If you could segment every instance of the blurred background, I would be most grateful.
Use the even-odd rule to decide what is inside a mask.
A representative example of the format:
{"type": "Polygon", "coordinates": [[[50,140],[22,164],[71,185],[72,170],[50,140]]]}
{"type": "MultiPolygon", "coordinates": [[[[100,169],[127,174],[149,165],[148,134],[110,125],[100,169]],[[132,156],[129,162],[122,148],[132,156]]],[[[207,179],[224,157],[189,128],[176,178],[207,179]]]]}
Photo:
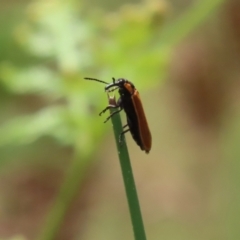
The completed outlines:
{"type": "MultiPolygon", "coordinates": [[[[98,113],[107,105],[107,99],[103,84],[83,80],[84,77],[95,77],[111,83],[111,77],[122,77],[131,80],[139,90],[153,138],[152,150],[148,155],[141,151],[128,133],[127,140],[148,240],[193,240],[213,240],[240,239],[240,101],[240,0],[162,0],[126,1],[24,0],[0,0],[0,6],[0,239],[23,240],[35,239],[42,240],[84,240],[133,239],[133,233],[116,149],[110,122],[103,125],[106,115],[99,117],[98,113]]],[[[124,114],[121,119],[126,122],[124,114]]]]}

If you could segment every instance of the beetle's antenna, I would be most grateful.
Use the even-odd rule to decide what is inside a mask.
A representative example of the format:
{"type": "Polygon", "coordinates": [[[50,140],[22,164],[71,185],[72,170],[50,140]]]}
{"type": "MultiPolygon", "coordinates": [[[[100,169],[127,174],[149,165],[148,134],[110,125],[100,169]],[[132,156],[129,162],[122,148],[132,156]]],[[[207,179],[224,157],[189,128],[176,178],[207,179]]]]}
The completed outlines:
{"type": "Polygon", "coordinates": [[[99,82],[106,84],[110,84],[106,82],[105,81],[93,78],[84,77],[86,78],[83,79],[87,80],[91,80],[99,82]]]}

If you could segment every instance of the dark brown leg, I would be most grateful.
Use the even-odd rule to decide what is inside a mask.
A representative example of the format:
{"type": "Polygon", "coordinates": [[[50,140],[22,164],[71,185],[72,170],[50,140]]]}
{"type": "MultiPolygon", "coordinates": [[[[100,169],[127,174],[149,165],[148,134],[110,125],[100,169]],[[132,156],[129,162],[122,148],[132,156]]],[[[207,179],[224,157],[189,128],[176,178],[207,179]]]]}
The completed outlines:
{"type": "MultiPolygon", "coordinates": [[[[123,143],[122,142],[123,135],[129,131],[131,130],[129,129],[126,130],[120,133],[119,138],[119,143],[123,143]]],[[[126,126],[126,125],[125,124],[125,126],[126,126]]]]}
{"type": "Polygon", "coordinates": [[[104,122],[105,123],[113,116],[123,110],[122,109],[121,107],[120,109],[110,114],[110,116],[108,116],[104,122]]]}
{"type": "Polygon", "coordinates": [[[108,105],[105,109],[100,112],[99,115],[100,116],[108,110],[112,108],[117,108],[120,106],[116,105],[108,105]]]}

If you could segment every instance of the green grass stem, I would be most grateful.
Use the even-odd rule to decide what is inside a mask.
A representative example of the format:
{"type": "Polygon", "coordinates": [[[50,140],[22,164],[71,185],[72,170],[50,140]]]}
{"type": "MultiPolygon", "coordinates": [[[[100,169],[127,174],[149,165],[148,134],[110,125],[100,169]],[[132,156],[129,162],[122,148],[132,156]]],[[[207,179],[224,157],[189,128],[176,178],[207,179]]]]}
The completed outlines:
{"type": "MultiPolygon", "coordinates": [[[[135,239],[136,240],[146,240],[146,236],[142,218],[139,202],[133,174],[131,165],[128,151],[124,135],[120,144],[119,140],[119,136],[122,131],[122,124],[120,116],[120,114],[116,114],[111,118],[113,126],[113,127],[118,153],[124,183],[128,204],[134,233],[135,239]]],[[[109,98],[109,102],[110,104],[114,104],[115,100],[114,98],[109,98]]],[[[110,113],[112,113],[116,110],[110,108],[110,113]]]]}

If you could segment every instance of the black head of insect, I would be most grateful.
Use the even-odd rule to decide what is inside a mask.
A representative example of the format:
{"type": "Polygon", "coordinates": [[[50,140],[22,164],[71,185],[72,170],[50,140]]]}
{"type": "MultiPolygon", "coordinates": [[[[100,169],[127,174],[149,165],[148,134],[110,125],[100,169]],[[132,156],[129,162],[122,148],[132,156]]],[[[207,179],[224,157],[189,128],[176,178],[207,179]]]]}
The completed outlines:
{"type": "Polygon", "coordinates": [[[120,78],[116,81],[113,77],[113,83],[107,85],[105,88],[106,91],[111,91],[112,87],[114,90],[118,88],[119,90],[119,92],[121,96],[125,96],[127,95],[131,96],[134,92],[136,90],[134,85],[129,81],[123,78],[120,78]],[[116,88],[113,88],[114,87],[116,88]]]}
{"type": "Polygon", "coordinates": [[[108,83],[104,81],[98,79],[92,78],[85,78],[83,79],[90,80],[100,82],[108,85],[105,87],[105,91],[109,91],[109,92],[113,91],[117,89],[119,89],[120,96],[121,95],[125,93],[133,94],[135,90],[135,86],[129,81],[123,78],[120,78],[116,80],[117,79],[113,78],[112,77],[113,81],[112,83],[108,83]]]}

